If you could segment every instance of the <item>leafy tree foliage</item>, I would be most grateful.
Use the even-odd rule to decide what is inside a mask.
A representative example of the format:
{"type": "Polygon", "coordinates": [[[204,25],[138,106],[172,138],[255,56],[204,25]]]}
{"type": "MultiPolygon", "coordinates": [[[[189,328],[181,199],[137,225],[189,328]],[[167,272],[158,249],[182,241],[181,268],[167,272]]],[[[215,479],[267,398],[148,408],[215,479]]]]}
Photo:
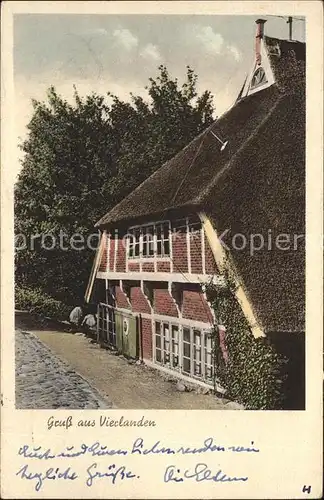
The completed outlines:
{"type": "MultiPolygon", "coordinates": [[[[142,97],[131,95],[131,102],[125,102],[108,92],[108,99],[94,93],[82,99],[75,88],[73,105],[69,103],[57,93],[53,86],[48,90],[46,102],[33,101],[34,112],[28,127],[28,136],[21,146],[24,153],[23,167],[15,188],[15,230],[25,238],[26,248],[22,247],[22,238],[17,241],[16,262],[16,280],[18,285],[40,287],[55,298],[71,303],[81,299],[84,293],[94,253],[91,249],[74,250],[68,243],[70,237],[77,233],[87,238],[94,230],[94,224],[97,220],[165,162],[174,155],[212,122],[213,106],[210,92],[197,93],[197,75],[187,66],[186,82],[181,87],[176,79],[172,79],[165,66],[160,66],[157,79],[150,78],[147,90],[149,98],[146,102],[142,97]],[[31,236],[38,234],[55,236],[56,246],[51,250],[42,248],[40,236],[31,240],[31,236]],[[64,244],[63,249],[59,247],[60,235],[64,244]]],[[[51,248],[51,237],[47,236],[45,242],[47,248],[51,248]]]]}

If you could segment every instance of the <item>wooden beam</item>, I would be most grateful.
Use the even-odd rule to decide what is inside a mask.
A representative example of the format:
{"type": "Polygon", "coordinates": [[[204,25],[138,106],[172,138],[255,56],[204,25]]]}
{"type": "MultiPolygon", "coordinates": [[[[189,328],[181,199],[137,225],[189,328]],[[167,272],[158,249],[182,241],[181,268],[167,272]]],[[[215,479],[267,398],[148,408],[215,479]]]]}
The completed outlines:
{"type": "Polygon", "coordinates": [[[242,286],[238,279],[238,275],[233,265],[229,260],[219,239],[216,231],[207,215],[202,212],[199,215],[204,230],[218,267],[221,273],[226,270],[231,272],[236,286],[236,293],[235,291],[236,298],[250,326],[252,333],[255,338],[264,337],[266,336],[253,311],[252,307],[242,286]]]}
{"type": "Polygon", "coordinates": [[[97,278],[102,279],[117,280],[142,281],[155,281],[168,282],[191,283],[197,283],[201,284],[209,282],[212,278],[215,283],[222,284],[224,283],[224,278],[219,275],[216,276],[208,274],[203,275],[203,274],[176,273],[162,272],[125,272],[116,272],[108,271],[104,272],[98,271],[97,274],[97,278]]]}
{"type": "Polygon", "coordinates": [[[100,242],[96,250],[96,254],[94,259],[87,287],[84,298],[87,304],[90,300],[91,295],[94,283],[101,260],[103,251],[104,247],[105,249],[106,234],[106,230],[101,236],[100,242]]]}

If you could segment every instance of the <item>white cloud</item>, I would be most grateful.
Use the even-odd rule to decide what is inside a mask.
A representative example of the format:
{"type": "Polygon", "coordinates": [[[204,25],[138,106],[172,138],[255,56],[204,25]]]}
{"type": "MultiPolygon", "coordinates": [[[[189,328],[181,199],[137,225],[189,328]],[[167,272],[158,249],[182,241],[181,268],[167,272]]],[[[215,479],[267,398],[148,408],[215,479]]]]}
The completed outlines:
{"type": "Polygon", "coordinates": [[[140,54],[143,57],[147,59],[150,59],[154,61],[157,61],[161,59],[161,56],[157,47],[157,46],[150,43],[144,47],[140,54]]]}
{"type": "Polygon", "coordinates": [[[191,41],[199,44],[207,54],[212,55],[225,56],[229,56],[237,62],[242,59],[242,55],[240,51],[236,46],[232,44],[227,42],[220,33],[215,32],[211,26],[201,26],[195,25],[191,27],[191,32],[186,34],[187,37],[190,37],[191,41]]]}
{"type": "Polygon", "coordinates": [[[125,49],[129,51],[138,46],[138,38],[134,36],[130,30],[123,28],[119,28],[121,29],[116,29],[113,33],[113,35],[116,39],[120,45],[122,45],[125,49]]]}
{"type": "Polygon", "coordinates": [[[201,42],[205,50],[211,53],[215,54],[219,54],[221,53],[224,41],[223,37],[219,33],[215,33],[212,28],[213,27],[207,26],[201,27],[196,27],[195,31],[195,35],[197,39],[201,42]]]}
{"type": "Polygon", "coordinates": [[[242,56],[240,51],[233,45],[229,45],[228,44],[227,49],[234,57],[234,58],[236,61],[240,61],[242,56]]]}
{"type": "Polygon", "coordinates": [[[88,33],[95,35],[101,35],[105,36],[108,35],[108,31],[106,29],[102,28],[96,28],[91,31],[88,33]]]}

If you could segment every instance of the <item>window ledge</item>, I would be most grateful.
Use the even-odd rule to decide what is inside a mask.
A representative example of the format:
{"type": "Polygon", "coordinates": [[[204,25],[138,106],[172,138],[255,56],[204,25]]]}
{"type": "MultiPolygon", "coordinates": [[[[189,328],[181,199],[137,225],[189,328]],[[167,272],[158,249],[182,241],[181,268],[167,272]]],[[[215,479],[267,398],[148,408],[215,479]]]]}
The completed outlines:
{"type": "Polygon", "coordinates": [[[151,263],[163,261],[166,262],[170,262],[172,258],[168,257],[148,257],[136,258],[132,258],[128,257],[127,259],[128,263],[136,263],[151,262],[151,263]]]}

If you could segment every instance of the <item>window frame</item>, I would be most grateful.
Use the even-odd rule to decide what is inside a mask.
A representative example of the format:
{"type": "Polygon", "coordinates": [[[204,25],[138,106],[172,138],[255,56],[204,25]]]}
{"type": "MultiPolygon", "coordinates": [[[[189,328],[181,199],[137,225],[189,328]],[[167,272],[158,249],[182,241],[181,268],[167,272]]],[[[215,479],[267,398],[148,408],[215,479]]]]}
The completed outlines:
{"type": "Polygon", "coordinates": [[[263,66],[258,66],[253,72],[250,85],[250,91],[253,91],[257,89],[261,89],[261,88],[269,83],[267,77],[265,69],[264,70],[263,66]],[[259,71],[262,70],[264,75],[265,80],[253,85],[253,80],[257,72],[259,71]]]}
{"type": "Polygon", "coordinates": [[[207,327],[205,328],[193,326],[183,323],[177,323],[170,318],[170,321],[155,319],[153,331],[153,362],[194,379],[200,380],[208,384],[213,384],[213,374],[214,370],[212,348],[212,329],[207,327]],[[164,334],[164,325],[168,326],[169,333],[167,343],[165,343],[164,334]],[[177,342],[174,342],[178,349],[174,349],[173,332],[176,328],[178,333],[177,342]],[[189,361],[189,370],[185,370],[184,363],[184,359],[189,361]],[[184,336],[184,331],[189,331],[189,341],[184,336]],[[187,353],[189,352],[189,356],[185,354],[185,345],[189,346],[189,350],[187,349],[187,353]],[[157,347],[156,336],[160,337],[159,347],[157,347]],[[196,365],[201,366],[198,373],[196,369],[196,365]],[[156,357],[156,351],[160,352],[158,357],[160,360],[156,357]],[[196,338],[200,339],[199,343],[195,342],[196,338]],[[157,324],[160,333],[157,335],[157,324]],[[195,337],[195,331],[200,335],[195,337]],[[176,356],[178,358],[176,364],[175,361],[176,356]],[[199,351],[199,362],[197,354],[199,351]],[[165,356],[166,351],[168,357],[165,356]]]}
{"type": "Polygon", "coordinates": [[[127,254],[127,259],[132,262],[143,261],[153,262],[156,260],[171,261],[171,253],[172,239],[171,224],[171,220],[161,220],[163,221],[152,222],[129,227],[127,231],[127,242],[126,246],[127,254]],[[152,234],[153,238],[145,238],[147,235],[146,230],[151,227],[153,229],[152,234]],[[158,227],[160,227],[161,237],[157,238],[158,227]],[[158,243],[161,243],[161,252],[158,254],[158,243]],[[150,252],[148,245],[153,245],[153,253],[150,252]],[[138,230],[138,240],[133,238],[138,230]],[[135,248],[138,248],[138,254],[135,256],[135,248]],[[164,251],[166,246],[168,246],[168,252],[164,251]],[[163,231],[164,227],[167,231],[163,231]]]}

